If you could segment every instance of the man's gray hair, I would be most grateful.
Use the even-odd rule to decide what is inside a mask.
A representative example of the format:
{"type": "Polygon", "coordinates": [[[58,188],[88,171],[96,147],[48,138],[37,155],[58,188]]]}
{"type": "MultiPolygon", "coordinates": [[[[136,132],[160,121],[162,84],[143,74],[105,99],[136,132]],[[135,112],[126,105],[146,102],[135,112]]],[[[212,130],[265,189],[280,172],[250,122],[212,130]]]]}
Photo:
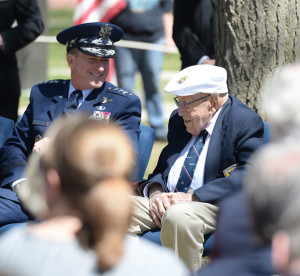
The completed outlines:
{"type": "Polygon", "coordinates": [[[300,164],[300,142],[296,143],[274,143],[266,146],[254,154],[250,160],[250,167],[246,174],[245,183],[245,188],[249,202],[251,213],[253,217],[255,231],[258,235],[261,241],[269,244],[275,232],[282,230],[288,233],[292,241],[290,250],[292,259],[300,258],[300,164]]]}
{"type": "Polygon", "coordinates": [[[272,140],[280,140],[285,139],[288,137],[293,137],[296,139],[300,138],[300,63],[290,64],[284,67],[278,68],[270,82],[262,90],[263,110],[266,112],[267,118],[270,122],[272,127],[272,140]]]}

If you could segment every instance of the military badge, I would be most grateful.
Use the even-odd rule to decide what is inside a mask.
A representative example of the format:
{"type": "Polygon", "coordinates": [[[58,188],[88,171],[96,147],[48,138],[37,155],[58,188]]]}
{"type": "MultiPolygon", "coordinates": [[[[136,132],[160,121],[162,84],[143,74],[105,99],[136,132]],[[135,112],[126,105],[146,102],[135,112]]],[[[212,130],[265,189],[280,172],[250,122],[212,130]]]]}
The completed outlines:
{"type": "Polygon", "coordinates": [[[181,84],[186,80],[187,80],[188,77],[186,76],[182,77],[178,80],[179,85],[180,84],[181,84]]]}
{"type": "Polygon", "coordinates": [[[33,120],[32,123],[34,125],[47,127],[49,124],[49,122],[47,121],[37,120],[33,120]]]}
{"type": "Polygon", "coordinates": [[[101,27],[99,34],[99,37],[106,39],[108,39],[110,37],[111,33],[112,27],[107,24],[105,26],[101,27]]]}
{"type": "Polygon", "coordinates": [[[92,115],[91,114],[90,118],[96,120],[100,120],[105,123],[108,123],[109,121],[109,120],[111,113],[109,112],[98,111],[94,111],[92,115]]]}
{"type": "Polygon", "coordinates": [[[224,170],[223,169],[223,173],[225,177],[229,177],[231,175],[232,171],[234,171],[238,166],[237,162],[236,164],[234,164],[230,166],[224,170]]]}
{"type": "Polygon", "coordinates": [[[112,99],[108,99],[107,97],[103,97],[102,100],[102,102],[100,103],[104,104],[108,103],[112,101],[112,99]]]}
{"type": "Polygon", "coordinates": [[[97,106],[96,108],[99,110],[105,110],[107,108],[104,106],[97,106]]]}

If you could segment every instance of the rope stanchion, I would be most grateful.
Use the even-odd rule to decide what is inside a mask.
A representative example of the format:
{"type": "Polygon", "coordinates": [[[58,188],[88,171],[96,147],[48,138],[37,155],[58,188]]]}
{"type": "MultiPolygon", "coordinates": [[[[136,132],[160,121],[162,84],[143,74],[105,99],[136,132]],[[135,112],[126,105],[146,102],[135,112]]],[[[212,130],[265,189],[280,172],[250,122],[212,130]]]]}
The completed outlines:
{"type": "MultiPolygon", "coordinates": [[[[117,45],[115,46],[120,46],[128,48],[132,48],[146,50],[152,50],[159,51],[171,54],[178,53],[178,49],[175,47],[167,47],[163,45],[159,45],[150,43],[134,41],[125,40],[121,40],[115,44],[117,45]]],[[[58,43],[55,36],[47,36],[43,35],[38,37],[35,41],[35,42],[40,43],[58,43]]]]}

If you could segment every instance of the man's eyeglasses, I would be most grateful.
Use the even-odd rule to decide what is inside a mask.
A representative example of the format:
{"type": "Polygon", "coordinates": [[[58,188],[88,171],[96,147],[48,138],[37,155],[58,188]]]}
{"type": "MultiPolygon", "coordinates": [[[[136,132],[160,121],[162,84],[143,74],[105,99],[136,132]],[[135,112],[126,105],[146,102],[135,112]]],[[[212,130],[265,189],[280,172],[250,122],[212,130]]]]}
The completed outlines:
{"type": "Polygon", "coordinates": [[[177,107],[179,107],[179,105],[184,109],[186,110],[190,108],[190,104],[191,104],[197,101],[201,100],[210,96],[210,95],[211,94],[207,95],[198,99],[195,100],[188,103],[184,101],[179,101],[177,97],[174,98],[174,101],[177,107]]]}

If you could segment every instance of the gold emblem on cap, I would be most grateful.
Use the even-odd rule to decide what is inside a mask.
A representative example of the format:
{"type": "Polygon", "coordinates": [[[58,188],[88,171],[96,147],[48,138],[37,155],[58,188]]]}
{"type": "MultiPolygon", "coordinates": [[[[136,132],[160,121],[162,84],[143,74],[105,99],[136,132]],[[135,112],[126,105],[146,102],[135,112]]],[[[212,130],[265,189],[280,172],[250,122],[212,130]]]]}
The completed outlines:
{"type": "Polygon", "coordinates": [[[99,37],[106,39],[108,39],[110,37],[111,33],[112,27],[107,24],[103,27],[101,27],[101,29],[99,33],[99,37]]]}
{"type": "Polygon", "coordinates": [[[179,84],[183,83],[188,77],[186,76],[182,76],[184,77],[181,77],[178,81],[179,84]]]}

